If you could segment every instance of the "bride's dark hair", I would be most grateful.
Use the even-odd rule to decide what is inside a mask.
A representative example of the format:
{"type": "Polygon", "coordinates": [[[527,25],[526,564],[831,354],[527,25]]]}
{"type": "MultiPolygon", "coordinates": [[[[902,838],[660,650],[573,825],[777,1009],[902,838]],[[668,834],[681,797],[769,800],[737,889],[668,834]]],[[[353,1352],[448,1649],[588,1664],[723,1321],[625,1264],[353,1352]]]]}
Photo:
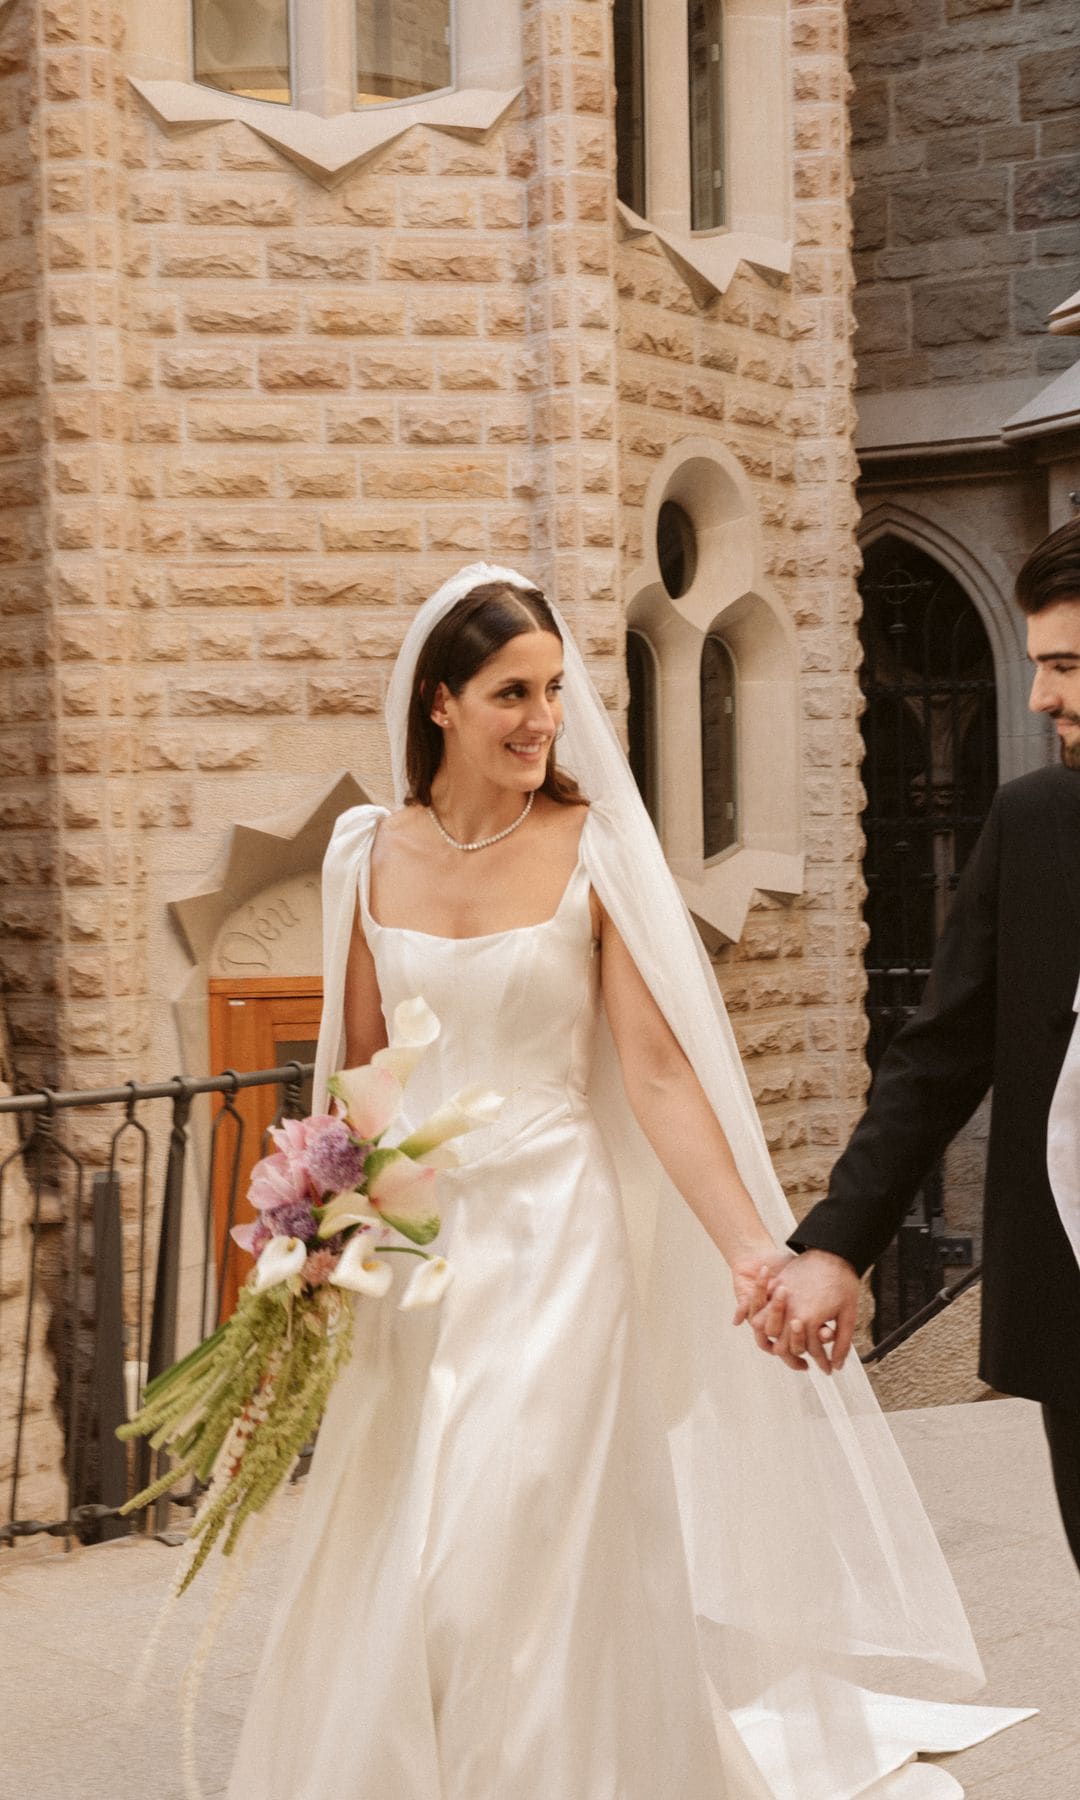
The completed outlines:
{"type": "MultiPolygon", "coordinates": [[[[558,625],[541,591],[496,581],[477,585],[438,621],[423,644],[417,660],[409,706],[406,748],[407,805],[431,805],[431,785],[443,757],[443,733],[429,715],[440,682],[456,697],[487,661],[516,636],[542,630],[562,641],[558,625]]],[[[550,749],[542,791],[559,804],[580,805],[588,803],[573,778],[558,769],[554,743],[550,749]]]]}

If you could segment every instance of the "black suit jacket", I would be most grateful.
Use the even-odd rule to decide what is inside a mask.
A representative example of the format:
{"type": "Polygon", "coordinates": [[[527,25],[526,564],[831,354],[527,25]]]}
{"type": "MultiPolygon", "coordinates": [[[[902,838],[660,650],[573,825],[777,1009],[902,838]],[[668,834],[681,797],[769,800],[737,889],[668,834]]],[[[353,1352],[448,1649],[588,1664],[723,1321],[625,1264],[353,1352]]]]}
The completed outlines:
{"type": "Polygon", "coordinates": [[[959,884],[920,1009],[893,1041],[878,1068],[866,1112],[831,1175],[827,1196],[802,1222],[790,1241],[799,1249],[822,1248],[845,1256],[861,1273],[876,1259],[896,1232],[920,1184],[992,1083],[993,1095],[985,1193],[980,1374],[994,1388],[1080,1411],[1080,1271],[1051,1194],[1046,1167],[1047,1116],[1074,1020],[1072,1009],[1080,968],[1080,773],[1061,766],[1024,776],[998,789],[988,820],[959,884]]]}

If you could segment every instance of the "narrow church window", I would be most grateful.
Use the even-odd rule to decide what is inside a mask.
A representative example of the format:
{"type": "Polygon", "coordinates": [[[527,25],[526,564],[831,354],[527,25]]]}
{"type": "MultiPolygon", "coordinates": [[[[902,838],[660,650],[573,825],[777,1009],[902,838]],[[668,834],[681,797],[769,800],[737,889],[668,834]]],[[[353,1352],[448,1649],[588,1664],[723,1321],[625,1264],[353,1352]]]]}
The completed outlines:
{"type": "Polygon", "coordinates": [[[731,848],[737,842],[736,757],[736,690],[734,661],[727,645],[719,635],[709,632],[703,642],[700,673],[703,832],[704,857],[706,861],[731,848]]]}
{"type": "Polygon", "coordinates": [[[643,0],[614,0],[613,19],[616,112],[617,197],[639,216],[646,216],[645,102],[643,0]]]}
{"type": "Polygon", "coordinates": [[[360,106],[421,96],[449,87],[452,82],[450,0],[356,0],[356,103],[360,106]]]}
{"type": "Polygon", "coordinates": [[[657,821],[657,675],[655,658],[648,642],[640,633],[630,630],[626,636],[626,661],[629,686],[628,727],[628,751],[630,766],[643,801],[655,825],[657,821]]]}
{"type": "Polygon", "coordinates": [[[693,583],[697,565],[697,542],[693,522],[685,509],[676,502],[668,500],[660,506],[657,518],[656,539],[659,569],[667,593],[674,599],[682,597],[693,583]]]}
{"type": "Polygon", "coordinates": [[[229,93],[284,105],[291,103],[289,58],[288,0],[193,0],[194,80],[229,93]]]}
{"type": "Polygon", "coordinates": [[[725,224],[724,165],[723,48],[723,0],[689,0],[688,18],[691,218],[692,231],[714,230],[725,224]]]}

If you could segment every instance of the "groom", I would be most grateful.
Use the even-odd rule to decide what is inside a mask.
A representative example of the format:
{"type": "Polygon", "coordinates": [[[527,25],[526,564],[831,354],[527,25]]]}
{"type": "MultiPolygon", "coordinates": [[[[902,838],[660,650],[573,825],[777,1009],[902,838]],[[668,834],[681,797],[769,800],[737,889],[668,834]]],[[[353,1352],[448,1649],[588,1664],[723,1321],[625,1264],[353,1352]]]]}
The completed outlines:
{"type": "MultiPolygon", "coordinates": [[[[1080,1567],[1080,1266],[1059,1214],[1047,1169],[1048,1118],[1072,1033],[1080,963],[1080,518],[1058,529],[1032,553],[1017,578],[1016,598],[1028,619],[1028,653],[1035,670],[1029,706],[1056,722],[1061,766],[1042,769],[1001,786],[957,890],[920,1009],[893,1041],[877,1070],[867,1109],[830,1178],[828,1192],[788,1241],[801,1254],[783,1266],[770,1300],[750,1321],[759,1346],[787,1359],[808,1353],[823,1363],[822,1326],[837,1322],[832,1362],[841,1363],[851,1344],[860,1277],[890,1243],[924,1178],[992,1084],[993,1104],[985,1192],[980,1375],[992,1387],[1041,1402],[1061,1513],[1072,1552],[1080,1567]]],[[[1080,1161],[1080,1117],[1064,1120],[1071,1169],[1080,1161]]],[[[1055,1109],[1055,1145],[1061,1144],[1061,1099],[1055,1109]]]]}

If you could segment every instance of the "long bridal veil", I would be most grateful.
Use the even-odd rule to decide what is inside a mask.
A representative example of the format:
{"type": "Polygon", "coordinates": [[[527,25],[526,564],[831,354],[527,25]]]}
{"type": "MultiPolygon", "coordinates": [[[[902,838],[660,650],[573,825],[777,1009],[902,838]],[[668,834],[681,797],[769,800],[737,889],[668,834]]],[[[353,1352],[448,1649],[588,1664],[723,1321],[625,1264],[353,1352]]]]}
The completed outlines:
{"type": "MultiPolygon", "coordinates": [[[[591,1095],[619,1170],[654,1375],[664,1408],[704,1660],[719,1703],[734,1712],[774,1794],[796,1800],[836,1800],[866,1792],[919,1748],[958,1748],[1022,1715],[967,1708],[967,1734],[949,1709],[877,1702],[859,1684],[867,1681],[925,1697],[979,1686],[982,1668],[953,1580],[891,1433],[856,1358],[837,1376],[797,1375],[758,1351],[748,1330],[732,1329],[733,1294],[726,1265],[689,1208],[670,1186],[625,1100],[613,1044],[603,1033],[591,1095]]],[[[614,730],[565,623],[557,616],[565,647],[563,766],[576,777],[591,804],[581,843],[590,878],[702,1083],[765,1223],[779,1244],[793,1227],[793,1216],[779,1187],[714,974],[639,796],[614,730]]],[[[345,815],[331,845],[324,870],[325,1009],[316,1072],[316,1101],[341,1049],[341,999],[364,827],[356,815],[345,815]]],[[[418,651],[438,618],[481,581],[534,585],[515,571],[478,563],[460,572],[420,608],[407,634],[390,683],[387,704],[396,800],[404,798],[407,709],[418,651]]],[[[940,1770],[926,1769],[926,1781],[904,1794],[958,1794],[958,1785],[940,1770]]]]}

